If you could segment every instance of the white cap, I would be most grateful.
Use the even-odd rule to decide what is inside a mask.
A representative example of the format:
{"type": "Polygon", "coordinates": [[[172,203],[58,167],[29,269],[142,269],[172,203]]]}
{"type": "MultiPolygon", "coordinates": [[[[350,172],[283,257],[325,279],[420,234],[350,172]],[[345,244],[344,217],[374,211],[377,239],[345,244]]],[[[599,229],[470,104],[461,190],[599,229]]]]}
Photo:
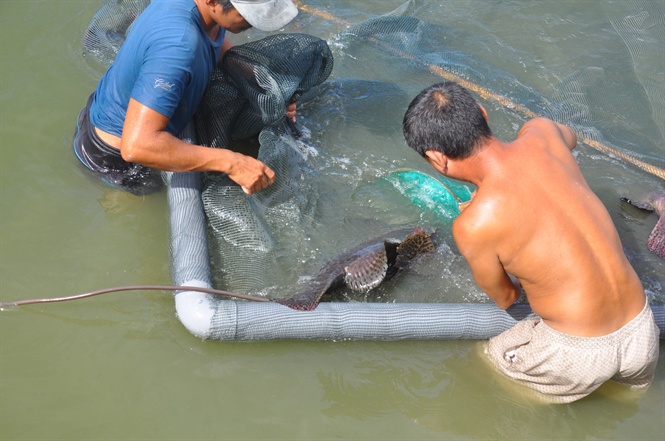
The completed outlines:
{"type": "Polygon", "coordinates": [[[280,29],[290,22],[298,14],[298,10],[291,0],[230,0],[231,3],[247,22],[253,27],[263,31],[274,31],[280,29]]]}

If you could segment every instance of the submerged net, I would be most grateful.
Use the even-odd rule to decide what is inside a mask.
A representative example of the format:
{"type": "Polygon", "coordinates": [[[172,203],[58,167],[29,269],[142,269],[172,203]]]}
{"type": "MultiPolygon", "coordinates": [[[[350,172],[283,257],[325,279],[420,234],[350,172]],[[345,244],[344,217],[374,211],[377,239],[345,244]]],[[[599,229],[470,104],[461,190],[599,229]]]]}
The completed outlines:
{"type": "MultiPolygon", "coordinates": [[[[518,114],[510,120],[519,125],[524,117],[546,116],[571,126],[593,141],[602,142],[602,121],[589,110],[593,107],[587,100],[595,86],[604,80],[604,73],[595,67],[586,68],[565,77],[549,99],[512,76],[464,52],[447,49],[450,30],[404,14],[409,14],[413,1],[393,13],[350,26],[329,40],[336,51],[336,78],[326,81],[332,71],[333,56],[325,40],[302,34],[280,34],[234,47],[225,58],[223,69],[215,71],[196,118],[196,142],[218,148],[228,148],[243,152],[258,150],[258,157],[276,172],[276,183],[260,193],[249,196],[223,174],[208,173],[203,177],[202,192],[215,285],[233,291],[257,294],[284,277],[276,260],[301,264],[301,274],[314,273],[318,266],[303,268],[304,252],[326,246],[316,257],[326,257],[343,250],[345,245],[374,235],[377,229],[391,229],[422,220],[439,224],[446,214],[431,219],[426,216],[439,202],[435,196],[435,204],[414,198],[414,177],[387,176],[384,180],[407,197],[423,212],[414,216],[404,207],[383,207],[376,197],[370,202],[362,199],[367,216],[358,215],[358,231],[351,231],[347,242],[334,237],[319,241],[308,248],[293,245],[312,239],[316,230],[326,230],[329,217],[337,215],[334,205],[340,192],[354,192],[353,198],[363,199],[363,182],[385,175],[395,165],[387,161],[372,165],[361,148],[345,153],[341,160],[324,151],[314,159],[293,127],[285,121],[284,110],[291,101],[310,95],[312,90],[321,92],[310,102],[326,114],[326,120],[309,120],[310,125],[318,134],[312,143],[333,141],[334,118],[353,120],[378,137],[397,126],[399,121],[382,118],[384,108],[391,107],[400,118],[413,93],[407,92],[395,75],[422,75],[423,71],[461,82],[485,100],[500,104],[509,113],[518,114]],[[337,175],[340,182],[322,192],[318,182],[323,174],[337,175]],[[368,68],[365,61],[370,57],[379,67],[383,62],[392,68],[385,72],[368,68]],[[384,225],[375,213],[386,214],[402,225],[384,225]],[[371,103],[363,108],[353,108],[359,95],[371,103]],[[491,91],[473,86],[477,84],[490,85],[491,91]],[[242,142],[237,140],[257,136],[256,140],[242,142]]],[[[84,40],[84,50],[103,60],[111,60],[140,8],[149,4],[147,0],[114,0],[106,3],[95,16],[84,40]]],[[[611,23],[625,40],[636,63],[644,62],[643,49],[634,42],[649,35],[654,15],[645,10],[611,23]]],[[[649,88],[648,71],[641,69],[641,81],[649,88]]],[[[476,288],[466,280],[461,290],[471,291],[476,288]]],[[[420,90],[424,81],[432,82],[431,76],[415,82],[420,90]]],[[[174,280],[190,280],[184,275],[175,273],[174,280]]],[[[462,272],[461,266],[451,268],[450,273],[462,272]]],[[[456,295],[460,287],[450,283],[456,295]]],[[[473,301],[484,297],[478,291],[473,301]]],[[[340,123],[341,131],[349,126],[340,123]]]]}
{"type": "MultiPolygon", "coordinates": [[[[513,112],[521,118],[547,117],[570,127],[577,131],[580,143],[665,180],[665,161],[662,155],[649,155],[612,144],[605,135],[620,131],[616,122],[624,119],[617,111],[616,107],[608,103],[603,86],[612,74],[606,67],[585,66],[558,79],[558,84],[554,84],[550,96],[546,98],[541,91],[534,90],[511,75],[467,53],[450,48],[450,41],[459,38],[454,31],[410,16],[399,16],[414,12],[416,2],[409,1],[392,13],[349,26],[335,37],[336,45],[342,46],[346,52],[363,53],[365,57],[377,58],[376,54],[366,55],[370,51],[381,51],[404,64],[409,64],[423,68],[444,80],[456,81],[474,92],[487,102],[500,104],[505,112],[513,112]]],[[[654,49],[665,36],[665,13],[662,2],[630,2],[626,17],[609,22],[626,46],[635,71],[652,109],[654,124],[658,129],[657,137],[662,140],[664,127],[662,115],[665,110],[665,95],[662,90],[662,56],[654,57],[654,49]]],[[[642,140],[653,142],[644,132],[628,125],[622,133],[630,132],[638,144],[642,140]]]]}
{"type": "Polygon", "coordinates": [[[663,74],[663,57],[654,57],[652,48],[660,46],[665,39],[665,2],[635,1],[625,5],[625,16],[610,21],[612,26],[625,44],[631,58],[633,68],[646,93],[646,97],[650,104],[653,115],[653,119],[658,128],[660,139],[665,138],[665,90],[662,86],[663,74]]]}
{"type": "MultiPolygon", "coordinates": [[[[217,148],[228,148],[246,153],[242,144],[233,144],[233,140],[258,136],[260,147],[258,158],[276,172],[275,183],[258,195],[248,196],[223,173],[208,173],[204,175],[201,192],[208,228],[210,255],[216,284],[240,292],[258,292],[280,275],[271,271],[275,241],[270,224],[298,224],[315,199],[302,178],[303,155],[293,135],[295,129],[285,118],[286,107],[311,89],[327,80],[333,68],[333,55],[324,40],[304,34],[276,34],[263,39],[234,47],[226,53],[221,68],[215,70],[194,121],[195,132],[187,134],[189,141],[217,148]]],[[[112,63],[134,21],[149,4],[151,0],[112,0],[105,3],[94,16],[83,37],[83,53],[107,67],[112,63]]],[[[175,265],[174,280],[205,280],[204,274],[210,271],[206,262],[199,271],[189,265],[175,265]]]]}
{"type": "Polygon", "coordinates": [[[137,17],[150,4],[151,0],[110,0],[103,4],[93,17],[83,37],[83,55],[90,55],[90,59],[96,60],[104,66],[109,66],[113,61],[137,17]]]}
{"type": "Polygon", "coordinates": [[[280,224],[298,224],[314,196],[303,181],[302,168],[304,159],[294,139],[291,124],[284,119],[287,106],[312,88],[324,82],[331,73],[333,65],[332,53],[324,40],[304,34],[279,34],[232,48],[225,55],[222,68],[214,74],[195,119],[197,138],[199,144],[223,148],[233,148],[231,141],[236,138],[243,139],[259,134],[258,159],[275,171],[275,181],[269,188],[250,197],[223,173],[206,173],[203,194],[204,206],[210,228],[211,247],[214,251],[212,257],[219,283],[236,292],[257,292],[269,285],[269,281],[280,276],[271,272],[275,240],[268,221],[280,224]]]}
{"type": "MultiPolygon", "coordinates": [[[[291,100],[315,96],[310,104],[329,116],[321,121],[309,120],[318,141],[334,130],[335,117],[344,121],[341,132],[355,123],[379,138],[397,127],[412,93],[407,93],[389,77],[382,81],[380,72],[372,67],[370,79],[363,79],[365,52],[378,48],[388,54],[384,59],[408,77],[423,66],[439,76],[441,66],[454,79],[492,85],[493,91],[475,90],[483,99],[500,98],[494,101],[524,116],[535,115],[555,116],[595,137],[595,124],[583,99],[583,89],[598,79],[595,71],[571,75],[559,97],[562,103],[555,105],[513,78],[460,52],[443,50],[446,31],[406,15],[411,1],[393,14],[349,27],[332,39],[344,59],[337,78],[325,82],[332,70],[332,54],[324,40],[301,34],[281,34],[236,47],[227,54],[223,68],[215,72],[196,120],[181,137],[187,141],[244,152],[258,149],[258,158],[277,172],[274,185],[250,197],[223,174],[166,173],[171,220],[172,274],[175,285],[211,286],[211,261],[216,285],[233,291],[257,293],[285,277],[274,260],[281,259],[305,274],[303,250],[314,250],[322,256],[317,247],[340,250],[340,243],[359,243],[355,239],[375,236],[377,231],[422,221],[449,227],[456,212],[439,209],[456,205],[455,193],[466,201],[470,189],[431,179],[418,172],[395,170],[394,163],[379,159],[377,167],[361,148],[337,157],[300,140],[298,130],[284,120],[284,109],[291,100]],[[328,234],[316,235],[342,214],[334,207],[342,192],[363,206],[366,216],[358,216],[353,228],[346,228],[344,241],[328,234]],[[390,189],[410,198],[411,204],[382,203],[390,189]],[[316,187],[322,175],[333,176],[333,185],[316,187]],[[381,192],[366,191],[366,181],[372,181],[381,192]],[[389,119],[375,110],[397,109],[389,119]],[[510,97],[513,90],[521,90],[519,104],[510,97]],[[360,95],[366,107],[355,107],[360,95]],[[298,245],[309,241],[317,242],[306,248],[298,245]],[[259,135],[256,141],[236,140],[259,135]]],[[[365,339],[486,338],[498,334],[529,314],[528,305],[516,305],[507,313],[490,304],[464,303],[423,303],[423,291],[406,282],[412,303],[326,303],[309,313],[298,312],[274,303],[250,303],[189,296],[189,291],[175,297],[179,318],[191,332],[204,338],[223,340],[262,340],[294,338],[365,339]]],[[[84,53],[109,66],[133,22],[150,0],[110,0],[96,13],[84,38],[84,53]]],[[[467,267],[445,246],[436,251],[442,256],[429,272],[438,295],[452,285],[456,302],[460,291],[473,291],[467,267]],[[467,278],[465,284],[441,283],[440,272],[467,278]]],[[[629,37],[650,24],[639,16],[633,21],[612,23],[629,37]]],[[[657,320],[665,335],[665,310],[658,308],[657,320]]],[[[629,47],[637,59],[641,48],[629,47]]],[[[345,226],[356,219],[344,218],[345,226]]]]}

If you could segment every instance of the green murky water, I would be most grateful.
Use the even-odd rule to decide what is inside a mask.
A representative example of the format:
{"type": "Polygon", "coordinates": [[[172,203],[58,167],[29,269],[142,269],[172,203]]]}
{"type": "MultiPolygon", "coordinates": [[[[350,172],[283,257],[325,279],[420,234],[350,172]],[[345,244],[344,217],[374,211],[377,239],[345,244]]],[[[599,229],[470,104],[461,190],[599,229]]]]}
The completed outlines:
{"type": "MultiPolygon", "coordinates": [[[[86,300],[6,310],[0,313],[0,439],[5,440],[129,440],[279,440],[378,439],[384,440],[489,439],[661,439],[665,430],[665,367],[661,359],[652,388],[639,396],[611,383],[583,401],[565,406],[543,406],[532,401],[485,363],[480,342],[306,342],[236,343],[205,342],[192,337],[175,317],[172,296],[163,292],[115,294],[86,300]]],[[[101,2],[81,0],[49,1],[0,0],[0,299],[8,300],[67,295],[113,286],[170,283],[167,210],[164,193],[143,198],[117,194],[91,182],[78,167],[70,148],[75,120],[101,72],[81,57],[81,35],[101,2]]],[[[581,113],[604,141],[662,167],[664,160],[665,21],[662,2],[624,1],[450,1],[416,1],[414,15],[442,27],[442,53],[454,50],[456,62],[468,55],[483,86],[540,111],[581,113]],[[519,82],[524,88],[506,88],[499,71],[519,82]],[[570,103],[559,108],[538,107],[540,95],[552,103],[570,103]],[[646,31],[640,35],[626,31],[625,23],[635,23],[646,31]]],[[[621,205],[617,197],[662,187],[663,181],[580,145],[577,156],[585,176],[611,212],[632,262],[652,295],[662,298],[665,268],[662,260],[644,252],[644,242],[656,220],[621,205]]],[[[396,109],[376,108],[377,117],[347,115],[354,125],[324,134],[318,142],[335,144],[337,157],[381,156],[389,145],[387,163],[428,169],[405,153],[398,128],[385,123],[404,111],[401,99],[396,109]],[[382,124],[380,137],[371,129],[373,123],[382,124]]],[[[409,97],[440,78],[426,71],[393,66],[379,58],[362,60],[353,72],[398,85],[409,97]]],[[[388,12],[403,3],[391,0],[357,2],[316,0],[306,2],[353,24],[388,12]]],[[[339,23],[303,12],[288,31],[305,32],[328,39],[344,28],[339,23]]],[[[522,119],[495,103],[487,102],[493,128],[503,140],[513,136],[522,119]]],[[[357,55],[333,44],[335,56],[349,65],[357,55]]],[[[259,32],[235,37],[237,43],[261,36],[259,32]]],[[[462,269],[454,265],[446,270],[457,275],[462,269]]]]}

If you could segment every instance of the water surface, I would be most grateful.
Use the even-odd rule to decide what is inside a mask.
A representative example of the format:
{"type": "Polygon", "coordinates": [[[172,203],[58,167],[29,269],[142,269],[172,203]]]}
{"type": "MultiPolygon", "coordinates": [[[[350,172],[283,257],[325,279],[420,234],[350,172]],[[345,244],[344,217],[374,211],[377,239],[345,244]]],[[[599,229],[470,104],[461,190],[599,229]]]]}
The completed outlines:
{"type": "MultiPolygon", "coordinates": [[[[638,396],[612,383],[577,404],[541,406],[485,363],[480,342],[278,342],[253,344],[205,342],[191,336],[177,320],[170,293],[144,292],[115,294],[80,301],[12,309],[0,313],[0,439],[191,439],[400,439],[661,439],[665,429],[665,366],[660,361],[652,388],[638,396]]],[[[170,283],[167,209],[164,193],[142,198],[117,193],[92,183],[77,165],[70,148],[76,117],[102,72],[81,56],[81,35],[101,1],[32,1],[2,0],[0,10],[0,299],[8,300],[67,295],[114,286],[170,283]]],[[[630,1],[492,1],[416,1],[409,13],[439,28],[428,49],[429,60],[535,111],[575,124],[591,136],[657,166],[664,167],[665,14],[662,2],[630,1]]],[[[357,2],[314,0],[306,4],[330,12],[341,22],[302,12],[287,31],[310,33],[328,40],[337,59],[333,79],[374,80],[392,92],[386,97],[367,87],[362,93],[303,110],[301,122],[312,133],[310,145],[328,160],[326,171],[346,185],[323,195],[346,203],[323,213],[341,214],[341,223],[319,239],[319,249],[343,248],[363,235],[358,206],[380,213],[391,212],[371,198],[374,179],[387,170],[405,166],[427,171],[427,165],[403,145],[399,122],[408,102],[419,90],[441,79],[421,66],[400,62],[385,52],[349,45],[339,35],[346,23],[357,23],[392,11],[404,2],[391,0],[357,2]]],[[[581,144],[576,154],[584,175],[611,212],[629,257],[652,296],[662,300],[665,264],[643,247],[656,220],[620,203],[617,197],[662,187],[663,181],[581,144]]],[[[442,291],[453,300],[483,300],[458,257],[444,253],[393,283],[384,295],[409,300],[415,286],[442,291]]],[[[501,139],[509,140],[526,118],[490,100],[485,102],[492,127],[501,139]]],[[[392,213],[407,222],[420,213],[404,206],[392,213]]],[[[263,36],[252,31],[234,37],[236,44],[263,36]]],[[[297,267],[288,276],[297,280],[297,267]]]]}

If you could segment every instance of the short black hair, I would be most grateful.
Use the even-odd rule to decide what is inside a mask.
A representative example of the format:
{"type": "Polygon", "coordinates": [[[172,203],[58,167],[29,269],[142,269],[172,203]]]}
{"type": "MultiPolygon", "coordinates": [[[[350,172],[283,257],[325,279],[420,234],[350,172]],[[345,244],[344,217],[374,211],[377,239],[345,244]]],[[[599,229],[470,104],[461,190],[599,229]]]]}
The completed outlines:
{"type": "Polygon", "coordinates": [[[231,0],[216,0],[218,4],[219,4],[222,6],[222,10],[224,11],[228,11],[229,9],[233,8],[233,6],[230,1],[231,0]]]}
{"type": "Polygon", "coordinates": [[[403,120],[403,131],[407,145],[424,157],[427,150],[436,150],[453,159],[461,159],[471,156],[481,144],[485,140],[491,137],[492,133],[478,104],[469,91],[452,80],[432,85],[420,92],[409,105],[403,120]]]}

